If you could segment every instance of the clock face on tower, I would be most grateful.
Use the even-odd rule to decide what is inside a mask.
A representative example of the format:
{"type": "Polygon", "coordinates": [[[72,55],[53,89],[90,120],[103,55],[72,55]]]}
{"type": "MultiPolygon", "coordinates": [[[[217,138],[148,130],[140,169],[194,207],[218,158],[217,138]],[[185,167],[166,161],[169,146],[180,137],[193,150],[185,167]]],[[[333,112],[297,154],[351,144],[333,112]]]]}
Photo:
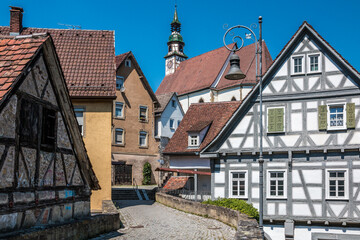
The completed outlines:
{"type": "Polygon", "coordinates": [[[167,64],[167,67],[170,69],[173,65],[173,61],[171,60],[169,60],[167,64]]]}

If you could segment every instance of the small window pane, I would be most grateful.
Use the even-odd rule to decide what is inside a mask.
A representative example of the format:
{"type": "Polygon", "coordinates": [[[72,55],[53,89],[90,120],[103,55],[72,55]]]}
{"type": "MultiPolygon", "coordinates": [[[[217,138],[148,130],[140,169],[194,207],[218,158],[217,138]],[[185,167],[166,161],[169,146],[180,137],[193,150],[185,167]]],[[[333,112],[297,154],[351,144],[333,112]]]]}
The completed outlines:
{"type": "Polygon", "coordinates": [[[140,115],[139,117],[141,121],[146,121],[147,119],[147,107],[143,106],[141,106],[140,109],[140,115]]]}
{"type": "Polygon", "coordinates": [[[147,134],[146,132],[140,132],[139,139],[139,145],[142,146],[146,146],[146,142],[147,134]]]}
{"type": "Polygon", "coordinates": [[[115,116],[118,117],[123,117],[123,103],[117,102],[115,108],[115,116]]]}

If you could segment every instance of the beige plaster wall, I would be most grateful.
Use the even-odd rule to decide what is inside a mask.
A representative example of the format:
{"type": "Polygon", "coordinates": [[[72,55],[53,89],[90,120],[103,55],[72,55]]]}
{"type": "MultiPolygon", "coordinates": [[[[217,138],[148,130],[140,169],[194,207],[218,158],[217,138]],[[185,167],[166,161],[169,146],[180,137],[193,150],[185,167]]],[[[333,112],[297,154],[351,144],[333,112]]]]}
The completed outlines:
{"type": "Polygon", "coordinates": [[[75,107],[85,107],[84,118],[84,133],[83,137],[86,149],[92,165],[102,190],[93,191],[91,198],[91,207],[92,211],[102,211],[102,200],[111,200],[111,141],[112,137],[111,133],[112,119],[112,100],[105,100],[97,99],[85,100],[73,99],[72,102],[75,107]]]}
{"type": "MultiPolygon", "coordinates": [[[[116,90],[117,99],[114,101],[112,139],[112,154],[118,154],[117,160],[126,161],[126,164],[133,165],[133,176],[138,184],[141,184],[142,178],[142,170],[144,162],[150,162],[154,171],[158,165],[159,151],[158,144],[154,137],[154,104],[152,99],[142,82],[139,75],[132,62],[131,67],[126,67],[124,63],[117,69],[117,75],[124,77],[124,83],[125,91],[123,92],[116,90]],[[124,131],[124,144],[120,145],[115,144],[115,128],[122,128],[124,131]],[[115,118],[115,102],[120,102],[124,103],[124,118],[115,118]],[[139,147],[139,131],[146,131],[148,134],[147,143],[147,147],[139,147]],[[139,121],[139,106],[146,106],[148,109],[148,121],[139,121]],[[126,156],[122,157],[124,153],[126,156]]],[[[153,181],[158,181],[157,172],[153,171],[154,175],[153,181]]]]}

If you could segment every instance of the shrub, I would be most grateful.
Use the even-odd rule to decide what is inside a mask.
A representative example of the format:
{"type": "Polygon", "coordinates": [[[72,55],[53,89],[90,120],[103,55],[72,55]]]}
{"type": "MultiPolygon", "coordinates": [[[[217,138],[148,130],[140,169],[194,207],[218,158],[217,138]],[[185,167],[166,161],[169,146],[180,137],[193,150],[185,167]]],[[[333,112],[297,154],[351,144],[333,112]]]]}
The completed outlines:
{"type": "Polygon", "coordinates": [[[258,220],[259,220],[259,214],[257,209],[253,207],[253,205],[243,200],[230,198],[219,198],[221,199],[213,200],[215,201],[209,199],[209,200],[204,201],[203,204],[207,204],[224,207],[239,211],[240,212],[245,214],[258,220]]]}
{"type": "Polygon", "coordinates": [[[142,184],[145,185],[150,185],[151,183],[151,176],[152,170],[151,172],[151,167],[150,163],[146,162],[144,165],[143,170],[143,179],[142,184]]]}

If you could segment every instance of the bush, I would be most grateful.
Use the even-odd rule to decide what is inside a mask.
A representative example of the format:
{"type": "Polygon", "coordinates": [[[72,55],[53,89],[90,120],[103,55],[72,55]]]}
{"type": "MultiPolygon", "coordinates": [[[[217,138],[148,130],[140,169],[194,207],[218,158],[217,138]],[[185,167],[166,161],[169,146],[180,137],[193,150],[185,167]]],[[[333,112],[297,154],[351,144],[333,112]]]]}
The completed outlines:
{"type": "Polygon", "coordinates": [[[150,185],[151,183],[151,176],[152,170],[151,172],[151,167],[150,163],[146,162],[144,165],[143,170],[143,179],[142,184],[145,185],[150,185]]]}
{"type": "Polygon", "coordinates": [[[258,220],[259,220],[259,214],[257,209],[253,207],[253,205],[246,202],[246,201],[238,199],[228,198],[219,198],[221,199],[213,200],[215,201],[209,199],[201,203],[206,204],[207,204],[224,207],[239,211],[240,212],[245,214],[258,220]]]}

